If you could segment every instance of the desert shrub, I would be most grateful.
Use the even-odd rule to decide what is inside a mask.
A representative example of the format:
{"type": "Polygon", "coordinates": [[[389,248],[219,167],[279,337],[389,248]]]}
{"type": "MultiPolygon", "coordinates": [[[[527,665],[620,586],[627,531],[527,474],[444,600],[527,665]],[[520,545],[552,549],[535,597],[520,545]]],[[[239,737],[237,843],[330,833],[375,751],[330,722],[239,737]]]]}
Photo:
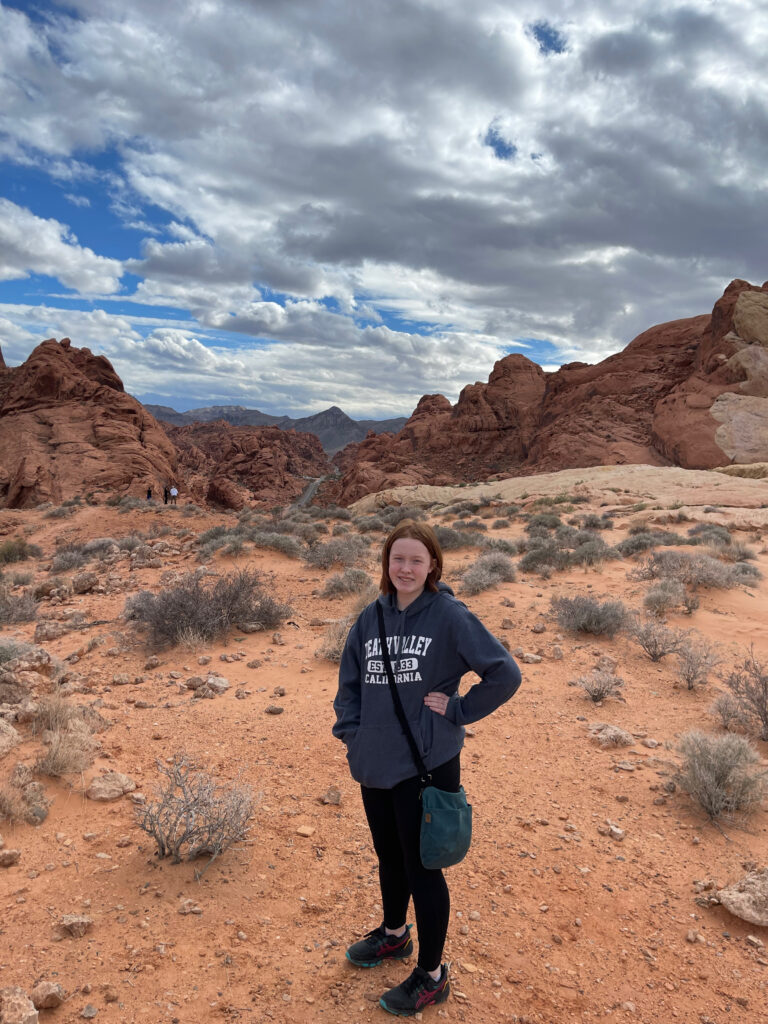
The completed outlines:
{"type": "Polygon", "coordinates": [[[42,555],[42,551],[39,546],[29,543],[23,538],[13,538],[3,542],[0,546],[0,565],[5,565],[25,561],[31,558],[37,558],[42,555]]]}
{"type": "Polygon", "coordinates": [[[51,565],[51,572],[56,574],[81,568],[87,563],[88,559],[81,546],[77,545],[68,545],[63,547],[54,555],[51,565]]]}
{"type": "Polygon", "coordinates": [[[759,735],[762,740],[768,740],[768,663],[758,661],[751,646],[749,653],[733,671],[722,677],[722,681],[738,704],[745,717],[758,727],[759,735]]]}
{"type": "Polygon", "coordinates": [[[623,627],[627,619],[627,611],[622,602],[609,600],[602,603],[591,597],[583,595],[572,598],[558,597],[552,599],[551,606],[561,628],[572,631],[585,632],[595,635],[605,635],[612,637],[623,627]]]}
{"type": "Polygon", "coordinates": [[[49,519],[52,518],[65,518],[75,513],[76,507],[72,505],[61,504],[63,505],[51,508],[43,514],[43,518],[49,519]]]}
{"type": "Polygon", "coordinates": [[[369,575],[362,570],[354,568],[348,568],[341,574],[335,574],[329,578],[321,593],[322,597],[333,597],[342,596],[353,593],[358,593],[373,585],[369,575]]]}
{"type": "Polygon", "coordinates": [[[148,507],[148,502],[144,499],[127,495],[120,498],[118,505],[118,511],[121,515],[135,509],[148,507]]]}
{"type": "Polygon", "coordinates": [[[15,572],[10,574],[9,580],[12,586],[27,586],[33,582],[34,574],[30,572],[15,572]]]}
{"type": "Polygon", "coordinates": [[[10,588],[0,581],[0,625],[9,624],[18,624],[33,621],[37,615],[38,605],[31,590],[25,590],[17,594],[11,593],[10,588]]]}
{"type": "Polygon", "coordinates": [[[240,623],[260,622],[264,628],[271,628],[279,624],[290,613],[290,609],[262,591],[258,574],[244,569],[221,578],[211,586],[205,587],[197,575],[189,575],[178,584],[156,594],[143,591],[128,599],[124,612],[126,618],[147,629],[153,642],[160,645],[176,643],[192,634],[205,642],[224,635],[228,629],[240,623]]]}
{"type": "Polygon", "coordinates": [[[95,538],[84,543],[81,548],[83,554],[89,557],[97,557],[102,558],[111,553],[114,547],[117,546],[117,542],[112,538],[108,537],[95,538]]]}
{"type": "Polygon", "coordinates": [[[453,528],[460,531],[465,530],[472,530],[487,531],[487,524],[479,519],[458,519],[451,524],[453,528]]]}
{"type": "Polygon", "coordinates": [[[77,730],[57,731],[52,734],[51,741],[45,752],[38,757],[34,765],[34,772],[54,778],[85,771],[92,763],[98,745],[87,729],[75,729],[77,730]]]}
{"type": "Polygon", "coordinates": [[[379,510],[378,514],[390,528],[407,519],[416,521],[425,519],[424,509],[406,506],[388,506],[379,510]]]}
{"type": "Polygon", "coordinates": [[[6,822],[13,825],[18,824],[26,820],[26,809],[21,796],[17,789],[6,783],[0,783],[0,822],[6,822]]]}
{"type": "Polygon", "coordinates": [[[248,535],[250,541],[258,548],[265,548],[277,551],[291,558],[300,558],[304,556],[306,550],[299,540],[292,536],[280,533],[273,533],[255,532],[248,535]]]}
{"type": "Polygon", "coordinates": [[[484,539],[475,534],[440,525],[436,525],[434,529],[443,550],[454,550],[466,547],[476,547],[480,545],[484,539]]]}
{"type": "Polygon", "coordinates": [[[348,566],[354,564],[360,556],[368,551],[368,544],[361,538],[357,536],[339,539],[332,539],[325,543],[319,543],[309,549],[305,557],[309,564],[326,570],[335,564],[348,566]]]}
{"type": "Polygon", "coordinates": [[[223,547],[223,552],[225,555],[234,556],[241,554],[243,552],[245,545],[243,539],[238,536],[233,536],[232,538],[227,540],[223,547]]]}
{"type": "Polygon", "coordinates": [[[687,615],[692,615],[694,611],[698,609],[700,605],[700,599],[697,594],[686,592],[683,601],[683,607],[687,615]]]}
{"type": "Polygon", "coordinates": [[[644,531],[626,537],[616,544],[616,550],[624,557],[629,557],[636,554],[645,552],[659,545],[659,534],[655,532],[644,531]]]}
{"type": "Polygon", "coordinates": [[[730,566],[733,580],[738,583],[748,586],[754,586],[759,579],[762,579],[762,572],[755,566],[743,561],[739,561],[730,566]]]}
{"type": "Polygon", "coordinates": [[[609,546],[599,537],[595,538],[579,544],[571,553],[569,559],[570,564],[590,566],[599,564],[615,556],[614,549],[609,546]]]}
{"type": "Polygon", "coordinates": [[[340,662],[348,634],[355,620],[355,615],[349,615],[329,625],[324,636],[323,642],[316,652],[317,657],[334,662],[340,662]]]}
{"type": "Polygon", "coordinates": [[[58,692],[44,697],[38,702],[34,716],[31,723],[31,732],[36,734],[45,730],[53,732],[62,732],[67,730],[70,724],[78,719],[83,720],[81,709],[76,705],[70,703],[58,692]]]}
{"type": "Polygon", "coordinates": [[[751,810],[760,802],[766,787],[766,772],[754,771],[754,767],[760,760],[758,753],[744,737],[733,735],[712,735],[693,730],[682,736],[679,745],[682,763],[675,775],[675,780],[681,788],[691,796],[713,820],[751,810]]]}
{"type": "Polygon", "coordinates": [[[345,523],[338,523],[333,526],[332,532],[332,536],[336,537],[348,535],[351,531],[350,527],[345,523]]]}
{"type": "Polygon", "coordinates": [[[34,649],[32,645],[26,643],[13,640],[0,641],[0,666],[10,661],[23,656],[29,653],[34,649]]]}
{"type": "Polygon", "coordinates": [[[624,684],[624,680],[611,672],[601,669],[595,669],[575,679],[575,685],[580,686],[591,700],[596,703],[610,696],[617,695],[624,684]]]}
{"type": "Polygon", "coordinates": [[[671,608],[677,607],[683,604],[686,594],[685,588],[679,581],[671,579],[664,579],[650,588],[643,599],[643,604],[646,610],[657,616],[662,616],[671,608]]]}
{"type": "Polygon", "coordinates": [[[133,551],[143,543],[146,539],[142,533],[134,533],[122,537],[117,540],[117,544],[121,551],[133,551]]]}
{"type": "Polygon", "coordinates": [[[157,769],[163,780],[158,786],[154,799],[136,808],[137,825],[154,839],[159,857],[171,857],[173,863],[193,860],[205,854],[211,858],[208,865],[234,844],[246,840],[249,830],[249,822],[253,812],[253,798],[250,788],[237,782],[228,789],[219,784],[185,753],[176,753],[169,765],[157,760],[157,769]]]}
{"type": "Polygon", "coordinates": [[[712,554],[729,563],[738,563],[756,559],[756,552],[745,544],[738,541],[732,541],[729,544],[711,548],[712,554]]]}
{"type": "Polygon", "coordinates": [[[347,522],[351,521],[353,517],[349,509],[335,505],[328,506],[328,512],[335,518],[347,522]]]}
{"type": "Polygon", "coordinates": [[[356,528],[359,533],[366,533],[383,531],[387,529],[385,522],[378,516],[373,515],[363,518],[357,518],[353,521],[356,528]]]}
{"type": "Polygon", "coordinates": [[[228,535],[230,531],[229,527],[222,525],[216,525],[204,531],[198,536],[197,543],[201,546],[205,546],[211,542],[228,535]]]}
{"type": "Polygon", "coordinates": [[[750,730],[752,722],[749,714],[744,708],[739,700],[730,692],[721,692],[716,698],[710,708],[710,713],[718,717],[726,730],[731,731],[746,732],[750,730]]]}
{"type": "Polygon", "coordinates": [[[651,661],[658,662],[667,655],[679,652],[685,646],[688,634],[681,630],[668,627],[654,618],[642,620],[635,618],[629,625],[627,631],[630,639],[639,646],[647,654],[651,661]]]}
{"type": "Polygon", "coordinates": [[[704,640],[694,641],[690,636],[677,653],[678,660],[677,669],[677,675],[680,680],[685,683],[688,690],[693,690],[698,686],[706,685],[710,674],[719,663],[720,658],[714,647],[704,640]]]}
{"type": "Polygon", "coordinates": [[[528,549],[518,563],[519,569],[524,572],[531,572],[546,576],[550,575],[553,570],[567,568],[570,564],[570,553],[564,549],[553,538],[543,540],[529,540],[528,549]]]}
{"type": "Polygon", "coordinates": [[[508,555],[515,555],[519,553],[519,546],[517,541],[494,537],[482,538],[482,547],[484,551],[496,551],[508,555]]]}
{"type": "MultiPolygon", "coordinates": [[[[633,578],[642,579],[654,579],[667,578],[674,579],[694,589],[700,587],[716,589],[728,589],[736,586],[741,582],[750,582],[752,578],[748,571],[742,578],[742,570],[735,565],[727,565],[717,559],[704,554],[689,555],[683,552],[671,551],[653,552],[650,559],[633,573],[633,578]]],[[[745,563],[738,563],[739,567],[745,563]]],[[[755,569],[750,566],[749,570],[755,569]]]]}
{"type": "Polygon", "coordinates": [[[481,555],[478,559],[465,573],[462,579],[462,591],[470,595],[479,593],[500,582],[511,582],[515,580],[516,574],[514,565],[507,555],[500,552],[492,552],[481,555]]]}
{"type": "Polygon", "coordinates": [[[712,523],[698,523],[687,531],[690,543],[699,544],[726,545],[730,545],[732,540],[730,532],[726,527],[712,523]]]}
{"type": "Polygon", "coordinates": [[[510,519],[500,518],[493,521],[491,528],[494,529],[503,529],[511,527],[512,523],[510,519]]]}
{"type": "Polygon", "coordinates": [[[553,530],[562,525],[561,517],[554,513],[538,513],[530,516],[525,526],[525,530],[530,533],[533,528],[542,527],[548,530],[553,530]]]}
{"type": "Polygon", "coordinates": [[[581,528],[591,530],[601,530],[613,528],[613,519],[606,514],[600,515],[592,513],[582,517],[581,522],[581,528]]]}

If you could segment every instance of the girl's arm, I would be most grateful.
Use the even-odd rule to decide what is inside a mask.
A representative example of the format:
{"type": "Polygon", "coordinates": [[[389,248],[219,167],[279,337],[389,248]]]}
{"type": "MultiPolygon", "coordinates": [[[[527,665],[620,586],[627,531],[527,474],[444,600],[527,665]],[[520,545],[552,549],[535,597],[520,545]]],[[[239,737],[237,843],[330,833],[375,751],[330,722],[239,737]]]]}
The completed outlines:
{"type": "Polygon", "coordinates": [[[336,721],[332,729],[333,735],[347,744],[357,730],[360,721],[361,679],[360,646],[358,624],[354,624],[347,638],[341,660],[339,672],[339,685],[333,707],[336,713],[336,721]]]}
{"type": "Polygon", "coordinates": [[[456,631],[457,656],[468,669],[480,676],[480,680],[462,697],[455,693],[449,700],[445,712],[446,718],[458,725],[467,725],[487,716],[512,697],[521,684],[522,678],[518,665],[500,641],[490,633],[475,615],[465,608],[458,608],[461,618],[456,631]]]}

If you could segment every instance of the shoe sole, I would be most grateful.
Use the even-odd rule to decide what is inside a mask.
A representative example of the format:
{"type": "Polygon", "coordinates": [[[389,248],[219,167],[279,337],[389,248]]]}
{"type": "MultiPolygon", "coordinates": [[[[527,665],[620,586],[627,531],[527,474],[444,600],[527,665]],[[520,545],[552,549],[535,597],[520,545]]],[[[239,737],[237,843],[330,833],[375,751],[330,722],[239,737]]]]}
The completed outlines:
{"type": "Polygon", "coordinates": [[[345,955],[349,962],[358,967],[369,968],[377,966],[386,960],[391,961],[399,961],[409,958],[413,953],[413,948],[407,952],[397,955],[391,955],[374,960],[364,961],[353,959],[347,951],[345,955]]]}

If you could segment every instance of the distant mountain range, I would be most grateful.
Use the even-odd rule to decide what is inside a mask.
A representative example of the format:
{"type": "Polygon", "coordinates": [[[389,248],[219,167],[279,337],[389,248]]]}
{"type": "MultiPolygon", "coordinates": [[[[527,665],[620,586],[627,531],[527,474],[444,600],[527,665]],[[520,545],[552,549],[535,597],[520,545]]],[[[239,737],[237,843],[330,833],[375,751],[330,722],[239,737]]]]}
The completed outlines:
{"type": "Polygon", "coordinates": [[[334,454],[350,443],[364,440],[370,430],[376,434],[391,432],[398,433],[407,421],[406,416],[383,420],[354,420],[335,405],[317,414],[296,419],[285,416],[275,416],[253,409],[231,405],[206,407],[180,412],[163,405],[144,404],[144,408],[156,419],[177,426],[222,420],[236,426],[275,426],[285,430],[294,430],[313,434],[318,437],[324,450],[329,454],[334,454]]]}

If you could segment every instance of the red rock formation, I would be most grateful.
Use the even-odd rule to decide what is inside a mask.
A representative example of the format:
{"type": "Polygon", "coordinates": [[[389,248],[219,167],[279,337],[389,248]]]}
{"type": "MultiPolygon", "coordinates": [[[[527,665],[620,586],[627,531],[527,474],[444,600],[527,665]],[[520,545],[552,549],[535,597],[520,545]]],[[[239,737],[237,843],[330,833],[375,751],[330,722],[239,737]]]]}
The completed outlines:
{"type": "Polygon", "coordinates": [[[104,496],[115,492],[145,495],[147,486],[159,487],[175,473],[176,452],[161,427],[135,399],[125,393],[121,382],[108,360],[85,349],[72,348],[68,338],[58,342],[51,338],[38,346],[21,366],[0,371],[0,503],[6,507],[28,507],[48,500],[57,502],[90,492],[104,496]]]}
{"type": "Polygon", "coordinates": [[[167,433],[179,452],[179,471],[182,491],[203,492],[207,501],[230,508],[239,509],[254,502],[270,506],[287,503],[297,498],[307,486],[307,479],[323,475],[331,469],[319,439],[311,434],[271,427],[237,427],[220,420],[209,423],[198,423],[180,427],[167,427],[167,433]]]}
{"type": "Polygon", "coordinates": [[[496,363],[487,384],[465,386],[454,408],[442,395],[425,396],[400,433],[375,436],[349,447],[334,460],[342,473],[340,479],[324,486],[323,498],[346,504],[374,491],[404,483],[452,483],[501,475],[525,475],[573,467],[633,463],[701,468],[768,459],[768,283],[760,287],[734,280],[710,314],[662,324],[639,335],[625,349],[594,366],[573,362],[550,374],[521,355],[510,355],[496,363]]]}

